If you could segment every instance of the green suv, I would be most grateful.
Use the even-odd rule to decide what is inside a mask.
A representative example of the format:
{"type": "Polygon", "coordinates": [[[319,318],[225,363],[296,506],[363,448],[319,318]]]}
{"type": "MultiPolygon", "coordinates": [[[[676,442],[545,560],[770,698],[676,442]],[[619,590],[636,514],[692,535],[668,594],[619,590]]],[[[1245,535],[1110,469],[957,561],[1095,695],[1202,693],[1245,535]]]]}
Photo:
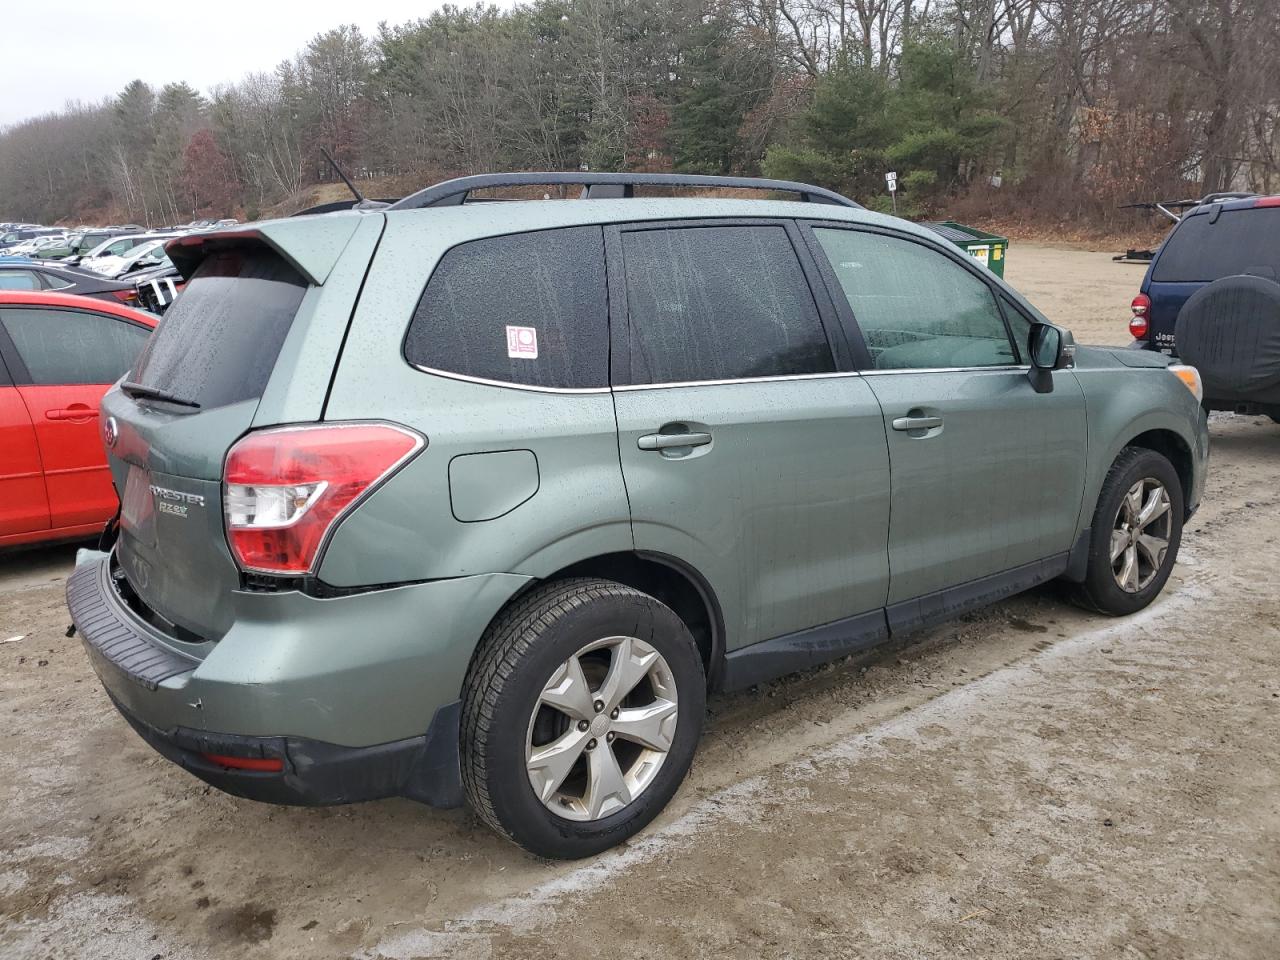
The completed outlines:
{"type": "Polygon", "coordinates": [[[661,811],[688,772],[710,690],[736,689],[844,656],[1055,578],[1073,581],[1086,604],[1111,615],[1141,610],[1162,590],[1203,487],[1208,443],[1196,372],[1147,351],[1080,347],[995,276],[929,231],[804,184],[664,175],[524,174],[450,180],[400,201],[186,236],[166,248],[188,282],[130,374],[103,399],[103,433],[122,507],[113,549],[82,561],[67,585],[68,603],[92,663],[118,710],[157,751],[225,792],[277,803],[328,804],[399,795],[446,807],[467,801],[484,821],[528,850],[549,857],[589,856],[629,837],[661,811]],[[750,188],[798,194],[798,201],[636,195],[685,187],[750,188]],[[581,200],[480,202],[496,188],[583,185],[581,200]]]}

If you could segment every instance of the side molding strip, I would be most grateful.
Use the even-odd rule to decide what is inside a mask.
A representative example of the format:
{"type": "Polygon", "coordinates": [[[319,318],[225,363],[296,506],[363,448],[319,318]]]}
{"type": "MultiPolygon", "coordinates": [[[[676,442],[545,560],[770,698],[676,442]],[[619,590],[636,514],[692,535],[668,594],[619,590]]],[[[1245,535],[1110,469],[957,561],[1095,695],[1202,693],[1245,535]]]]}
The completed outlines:
{"type": "Polygon", "coordinates": [[[1030,563],[996,574],[910,600],[887,606],[886,612],[891,634],[896,635],[929,627],[949,620],[960,614],[1021,592],[1057,577],[1067,571],[1070,553],[1064,552],[1052,557],[1030,563]]]}
{"type": "Polygon", "coordinates": [[[740,690],[782,675],[810,668],[876,646],[889,638],[889,631],[884,608],[760,642],[726,653],[721,688],[727,691],[740,690]]]}
{"type": "Polygon", "coordinates": [[[720,690],[735,691],[875,647],[888,640],[944,622],[961,614],[1024,591],[1069,572],[1073,556],[1078,563],[1082,550],[1087,556],[1088,531],[1083,531],[1075,549],[960,585],[872,611],[753,644],[726,653],[720,690]]]}

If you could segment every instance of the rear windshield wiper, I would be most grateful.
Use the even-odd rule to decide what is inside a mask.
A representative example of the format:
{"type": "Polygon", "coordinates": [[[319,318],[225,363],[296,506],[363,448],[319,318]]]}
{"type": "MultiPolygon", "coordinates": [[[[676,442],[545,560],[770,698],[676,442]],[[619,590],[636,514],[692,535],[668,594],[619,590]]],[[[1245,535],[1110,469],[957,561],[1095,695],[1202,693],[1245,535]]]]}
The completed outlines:
{"type": "Polygon", "coordinates": [[[148,398],[196,409],[200,408],[200,403],[177,395],[159,388],[143,385],[135,382],[125,381],[120,384],[120,390],[132,398],[148,398]]]}

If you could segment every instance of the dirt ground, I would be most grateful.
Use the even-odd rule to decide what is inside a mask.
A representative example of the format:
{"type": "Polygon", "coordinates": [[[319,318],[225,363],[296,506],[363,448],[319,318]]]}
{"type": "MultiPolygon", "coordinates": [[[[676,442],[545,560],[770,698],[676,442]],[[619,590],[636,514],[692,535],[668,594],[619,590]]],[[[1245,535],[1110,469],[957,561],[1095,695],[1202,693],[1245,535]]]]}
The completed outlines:
{"type": "MultiPolygon", "coordinates": [[[[1211,471],[1205,505],[1188,527],[1179,565],[1161,601],[1135,618],[1117,622],[1080,613],[1050,586],[914,638],[909,644],[711,703],[707,733],[690,777],[669,810],[628,846],[583,863],[551,864],[530,858],[486,831],[466,811],[434,811],[402,800],[319,810],[277,809],[220,795],[151,753],[111,709],[68,626],[62,588],[74,551],[64,547],[0,558],[0,642],[0,681],[0,715],[6,719],[0,766],[0,958],[549,958],[553,957],[930,958],[1272,958],[1280,956],[1280,606],[1273,584],[1280,555],[1280,428],[1265,419],[1214,415],[1211,471]]],[[[1141,268],[1111,263],[1109,255],[1013,245],[1008,278],[1083,342],[1121,342],[1141,268]]]]}

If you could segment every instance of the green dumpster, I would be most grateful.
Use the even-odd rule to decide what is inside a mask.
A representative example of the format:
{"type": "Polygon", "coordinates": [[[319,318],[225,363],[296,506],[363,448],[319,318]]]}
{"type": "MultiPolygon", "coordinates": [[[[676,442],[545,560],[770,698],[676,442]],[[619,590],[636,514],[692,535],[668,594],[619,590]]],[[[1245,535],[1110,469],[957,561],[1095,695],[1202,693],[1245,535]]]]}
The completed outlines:
{"type": "Polygon", "coordinates": [[[1003,277],[1004,266],[1009,242],[1006,238],[952,221],[930,222],[922,224],[950,242],[954,243],[997,275],[1003,277]]]}

